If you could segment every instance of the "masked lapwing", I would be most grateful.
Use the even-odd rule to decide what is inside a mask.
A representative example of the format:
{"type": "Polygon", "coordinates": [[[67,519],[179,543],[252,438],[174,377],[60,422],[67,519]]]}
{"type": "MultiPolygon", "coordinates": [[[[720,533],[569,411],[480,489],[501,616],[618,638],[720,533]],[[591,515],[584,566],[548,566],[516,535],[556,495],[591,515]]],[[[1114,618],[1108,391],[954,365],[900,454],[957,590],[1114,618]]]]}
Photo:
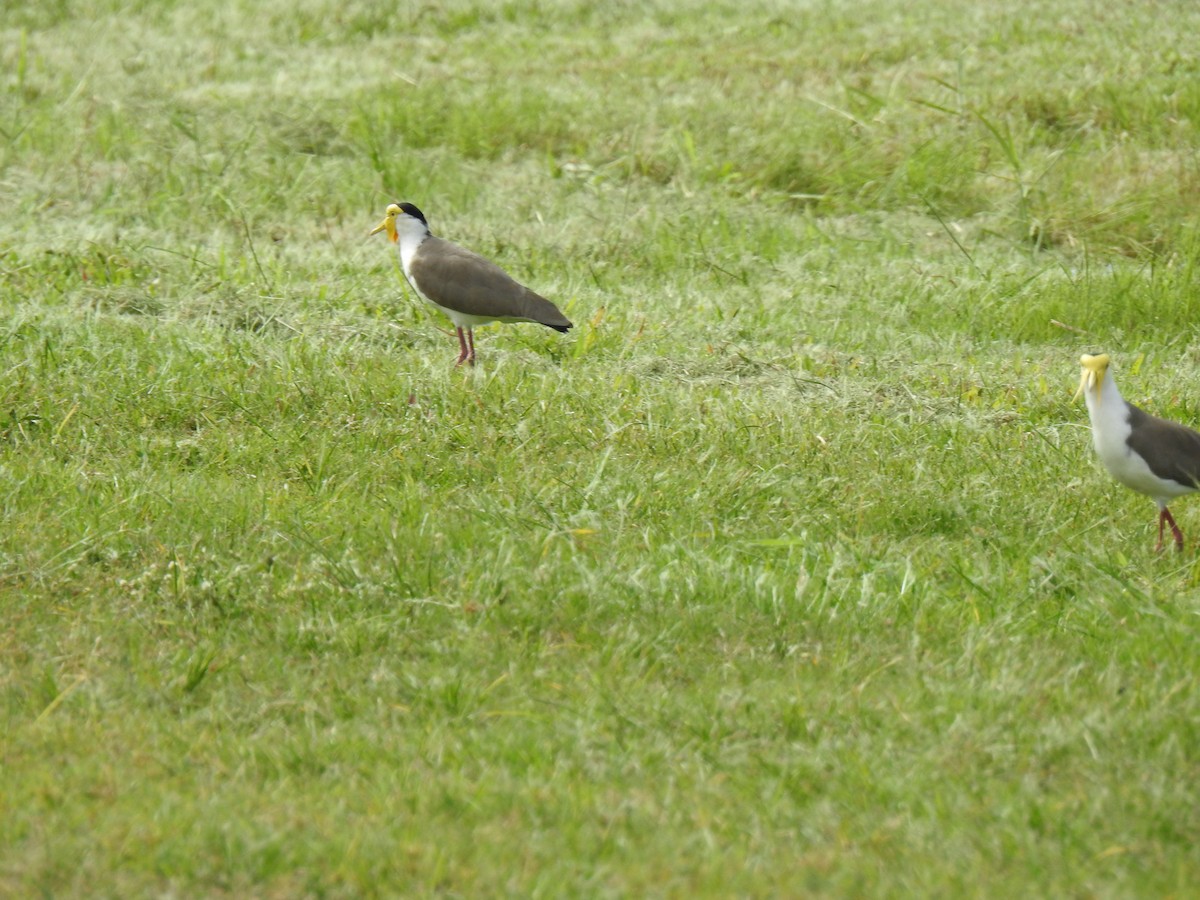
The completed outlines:
{"type": "Polygon", "coordinates": [[[1098,456],[1112,476],[1124,485],[1153,499],[1159,507],[1158,540],[1155,551],[1162,551],[1164,526],[1169,524],[1177,547],[1183,549],[1183,536],[1166,504],[1174,498],[1200,489],[1200,434],[1185,426],[1153,416],[1124,400],[1116,386],[1107,354],[1081,356],[1082,375],[1076,397],[1083,392],[1091,421],[1093,441],[1098,456]]]}
{"type": "Polygon", "coordinates": [[[390,241],[396,244],[405,276],[418,295],[448,317],[455,326],[461,350],[455,364],[475,365],[473,327],[495,321],[538,323],[564,333],[573,326],[553,303],[514,280],[497,265],[473,252],[432,234],[423,213],[413,204],[405,202],[389,204],[384,219],[370,234],[386,231],[390,241]]]}

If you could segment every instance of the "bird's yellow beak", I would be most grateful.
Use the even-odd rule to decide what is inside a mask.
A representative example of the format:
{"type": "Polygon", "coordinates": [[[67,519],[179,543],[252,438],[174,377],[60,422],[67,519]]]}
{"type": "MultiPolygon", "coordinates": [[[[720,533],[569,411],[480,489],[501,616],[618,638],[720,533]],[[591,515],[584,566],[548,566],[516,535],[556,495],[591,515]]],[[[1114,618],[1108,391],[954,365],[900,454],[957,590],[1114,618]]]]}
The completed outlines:
{"type": "Polygon", "coordinates": [[[391,242],[397,242],[398,238],[397,230],[395,224],[395,214],[389,211],[384,220],[370,232],[371,236],[385,230],[387,231],[388,237],[391,242]]]}
{"type": "Polygon", "coordinates": [[[1080,384],[1072,399],[1073,403],[1084,391],[1095,387],[1097,402],[1100,398],[1100,392],[1105,373],[1110,363],[1110,357],[1106,354],[1092,355],[1084,354],[1080,359],[1082,369],[1080,384]]]}

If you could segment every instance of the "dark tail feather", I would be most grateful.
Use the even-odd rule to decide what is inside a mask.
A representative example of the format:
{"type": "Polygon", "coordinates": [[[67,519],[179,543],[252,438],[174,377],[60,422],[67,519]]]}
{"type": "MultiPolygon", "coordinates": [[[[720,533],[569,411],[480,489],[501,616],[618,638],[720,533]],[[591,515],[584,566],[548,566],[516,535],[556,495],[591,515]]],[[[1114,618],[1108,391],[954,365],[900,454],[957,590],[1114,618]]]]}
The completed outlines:
{"type": "Polygon", "coordinates": [[[564,333],[573,325],[552,302],[525,287],[525,307],[523,311],[527,317],[551,328],[564,333]]]}

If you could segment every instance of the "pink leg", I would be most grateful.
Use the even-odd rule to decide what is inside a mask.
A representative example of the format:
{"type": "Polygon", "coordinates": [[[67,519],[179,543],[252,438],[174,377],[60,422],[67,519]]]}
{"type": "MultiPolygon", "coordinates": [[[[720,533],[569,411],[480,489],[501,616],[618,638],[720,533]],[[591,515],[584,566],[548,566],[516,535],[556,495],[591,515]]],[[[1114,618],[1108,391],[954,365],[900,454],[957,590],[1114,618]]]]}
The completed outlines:
{"type": "Polygon", "coordinates": [[[467,331],[467,336],[469,343],[469,352],[466,358],[467,364],[474,367],[475,361],[475,350],[473,336],[473,329],[468,328],[467,331]]]}
{"type": "Polygon", "coordinates": [[[1177,550],[1182,551],[1184,546],[1183,536],[1175,521],[1167,508],[1164,506],[1161,511],[1160,515],[1159,532],[1159,540],[1156,552],[1161,549],[1162,541],[1162,533],[1164,521],[1169,524],[1176,544],[1177,550]]]}
{"type": "Polygon", "coordinates": [[[473,345],[469,353],[467,343],[464,334],[464,329],[461,327],[457,327],[456,332],[460,345],[460,351],[455,363],[455,367],[460,365],[467,360],[469,364],[473,364],[473,345]]]}

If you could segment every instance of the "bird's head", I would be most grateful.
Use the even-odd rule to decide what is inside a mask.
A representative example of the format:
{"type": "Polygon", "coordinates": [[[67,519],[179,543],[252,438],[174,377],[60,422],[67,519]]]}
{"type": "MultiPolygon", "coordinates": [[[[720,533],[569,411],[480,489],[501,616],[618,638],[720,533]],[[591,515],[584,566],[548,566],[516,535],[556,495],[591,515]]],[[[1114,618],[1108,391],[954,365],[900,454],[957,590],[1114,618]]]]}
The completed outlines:
{"type": "Polygon", "coordinates": [[[416,206],[410,203],[391,203],[387,208],[384,220],[370,232],[371,236],[385,230],[390,241],[394,243],[399,240],[399,229],[406,226],[416,227],[422,230],[427,230],[427,224],[424,216],[416,206]]]}
{"type": "Polygon", "coordinates": [[[1110,363],[1110,357],[1104,353],[1095,355],[1085,354],[1080,358],[1081,368],[1081,378],[1079,387],[1073,398],[1074,402],[1081,394],[1094,388],[1096,393],[1096,399],[1100,400],[1100,390],[1110,363]]]}

